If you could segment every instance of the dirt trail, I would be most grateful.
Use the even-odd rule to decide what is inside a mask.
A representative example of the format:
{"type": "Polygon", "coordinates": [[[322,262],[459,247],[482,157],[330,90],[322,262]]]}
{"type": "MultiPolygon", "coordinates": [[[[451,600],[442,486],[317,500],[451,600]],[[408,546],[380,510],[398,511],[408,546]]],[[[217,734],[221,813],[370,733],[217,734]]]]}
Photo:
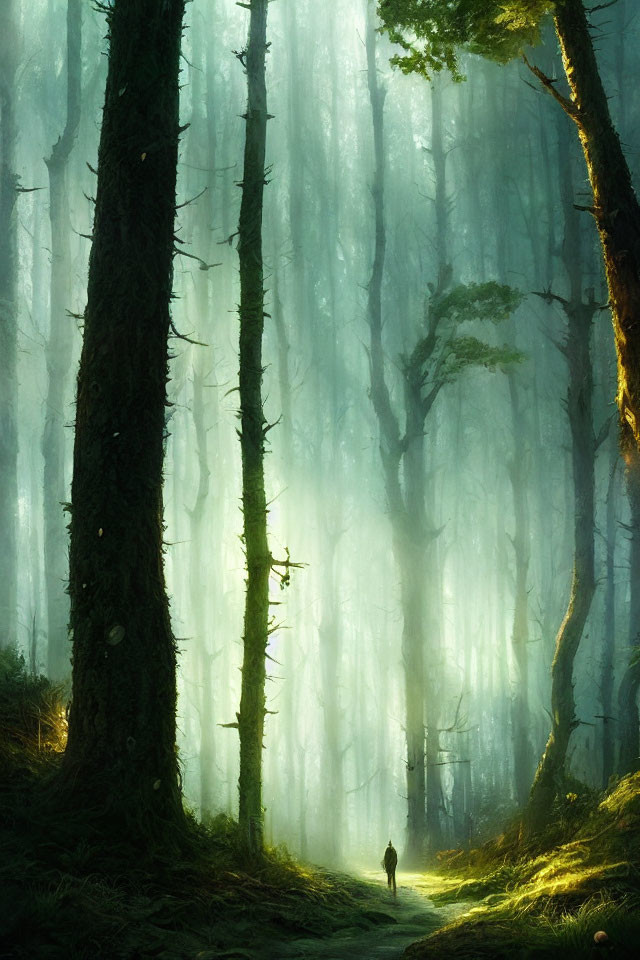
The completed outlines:
{"type": "Polygon", "coordinates": [[[393,918],[393,922],[381,924],[368,929],[354,927],[340,931],[327,939],[305,938],[270,945],[269,960],[384,960],[398,960],[407,946],[444,925],[451,919],[465,910],[463,905],[436,907],[428,898],[429,886],[424,877],[406,873],[397,873],[398,887],[396,899],[389,892],[385,881],[380,879],[380,874],[362,873],[361,878],[379,888],[379,897],[373,889],[372,909],[393,918]]]}

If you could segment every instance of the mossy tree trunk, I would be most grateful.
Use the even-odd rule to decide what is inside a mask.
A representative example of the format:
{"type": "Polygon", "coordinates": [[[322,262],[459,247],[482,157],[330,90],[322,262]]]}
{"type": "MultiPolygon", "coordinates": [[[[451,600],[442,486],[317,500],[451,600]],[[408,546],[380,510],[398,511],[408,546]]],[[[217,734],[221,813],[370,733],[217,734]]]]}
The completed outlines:
{"type": "Polygon", "coordinates": [[[565,119],[560,114],[559,133],[560,186],[565,228],[562,257],[569,281],[570,297],[566,299],[548,292],[543,295],[546,299],[560,303],[567,320],[567,338],[560,347],[567,361],[569,375],[567,409],[570,429],[574,500],[574,553],[572,582],[568,607],[557,635],[551,671],[551,731],[533,781],[526,820],[533,831],[540,829],[550,818],[554,799],[562,789],[567,750],[572,732],[580,724],[576,718],[573,684],[573,667],[595,590],[594,553],[594,483],[596,443],[592,416],[593,374],[591,352],[591,334],[594,315],[600,308],[593,298],[593,289],[583,295],[581,251],[581,225],[574,205],[570,158],[570,143],[565,119]]]}
{"type": "Polygon", "coordinates": [[[610,297],[618,360],[618,402],[621,418],[628,425],[636,443],[640,447],[640,209],[633,187],[629,168],[610,114],[609,103],[602,84],[583,0],[559,0],[554,7],[554,21],[561,48],[564,66],[571,93],[570,99],[564,97],[549,78],[535,70],[545,86],[560,103],[577,126],[593,191],[593,212],[600,236],[610,297]]]}
{"type": "Polygon", "coordinates": [[[69,614],[66,587],[68,572],[68,557],[66,519],[62,505],[69,499],[65,466],[65,423],[71,416],[65,408],[69,372],[71,367],[75,322],[69,315],[72,281],[70,239],[69,196],[67,177],[68,164],[80,121],[81,99],[81,0],[67,0],[67,111],[65,127],[46,161],[49,179],[49,210],[51,237],[50,328],[46,346],[47,392],[44,431],[42,441],[44,472],[43,496],[45,585],[47,606],[48,672],[50,678],[57,681],[69,673],[69,645],[67,639],[69,614]]]}
{"type": "Polygon", "coordinates": [[[16,201],[18,192],[18,179],[15,169],[15,148],[17,134],[15,116],[15,81],[18,62],[18,39],[15,21],[16,7],[14,0],[4,0],[0,5],[0,646],[11,645],[17,640],[17,524],[18,490],[17,475],[18,441],[16,409],[17,397],[17,225],[16,201]]]}
{"type": "Polygon", "coordinates": [[[242,501],[247,572],[244,623],[242,681],[238,724],[240,743],[239,820],[243,842],[251,854],[259,854],[263,845],[262,760],[265,708],[266,655],[269,625],[269,578],[272,562],[267,536],[267,511],[264,476],[265,423],[262,398],[262,344],[264,325],[264,289],[262,239],[263,200],[265,173],[266,132],[268,119],[265,68],[267,45],[266,35],[268,0],[251,0],[248,45],[240,57],[246,68],[248,85],[245,146],[238,247],[240,267],[240,370],[239,374],[242,472],[242,501]]]}
{"type": "Polygon", "coordinates": [[[179,135],[179,69],[184,0],[115,0],[108,12],[110,46],[107,82],[98,160],[98,182],[83,343],[78,379],[70,554],[71,623],[73,634],[73,687],[63,784],[75,804],[99,803],[109,814],[110,834],[121,824],[128,831],[162,834],[182,817],[176,750],[176,654],[165,587],[162,556],[163,519],[162,476],[175,210],[176,169],[179,135]]]}
{"type": "Polygon", "coordinates": [[[640,767],[640,740],[638,694],[640,687],[640,453],[630,445],[626,455],[626,483],[631,515],[630,522],[630,588],[631,592],[629,610],[629,645],[627,653],[627,666],[620,683],[618,698],[619,740],[618,773],[623,774],[638,771],[640,767]]]}

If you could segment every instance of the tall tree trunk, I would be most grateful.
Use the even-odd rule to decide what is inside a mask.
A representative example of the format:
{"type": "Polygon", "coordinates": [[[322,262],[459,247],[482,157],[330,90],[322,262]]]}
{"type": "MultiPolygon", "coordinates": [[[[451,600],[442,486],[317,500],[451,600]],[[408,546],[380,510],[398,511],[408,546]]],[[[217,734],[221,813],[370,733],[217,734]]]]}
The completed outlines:
{"type": "Polygon", "coordinates": [[[99,802],[106,805],[110,834],[123,823],[134,830],[161,834],[182,816],[176,750],[176,654],[165,587],[162,557],[163,520],[162,475],[175,209],[176,168],[179,134],[179,69],[184,0],[116,0],[108,12],[110,51],[98,164],[98,183],[83,343],[78,380],[72,499],[70,565],[71,626],[73,633],[73,683],[68,745],[63,770],[73,803],[99,802]]]}
{"type": "Polygon", "coordinates": [[[339,612],[339,582],[337,574],[337,549],[340,537],[340,527],[342,519],[338,502],[331,506],[325,520],[322,542],[323,556],[322,578],[324,592],[321,617],[318,630],[321,654],[322,697],[324,736],[324,757],[322,778],[324,785],[323,807],[327,842],[326,852],[332,865],[341,864],[343,856],[344,813],[345,801],[343,759],[344,747],[341,737],[343,723],[341,706],[340,683],[341,626],[339,612]]]}
{"type": "Polygon", "coordinates": [[[66,587],[68,564],[66,518],[62,506],[68,499],[68,482],[65,473],[65,427],[68,377],[71,365],[75,327],[75,322],[68,314],[72,289],[69,206],[67,169],[80,121],[81,99],[81,0],[67,0],[67,113],[64,131],[52,148],[50,156],[45,160],[48,170],[50,194],[49,210],[51,235],[50,331],[46,346],[47,392],[42,450],[44,465],[44,532],[45,583],[47,602],[48,674],[56,682],[69,672],[68,618],[69,614],[66,587]]]}
{"type": "Polygon", "coordinates": [[[415,844],[409,848],[416,861],[424,851],[425,841],[430,853],[442,848],[443,838],[440,813],[442,805],[442,789],[440,773],[439,712],[435,632],[432,627],[427,640],[426,598],[433,600],[437,593],[435,571],[429,577],[427,558],[430,536],[425,505],[426,484],[423,402],[421,392],[421,379],[413,376],[413,370],[405,369],[404,397],[407,422],[406,434],[409,441],[403,456],[403,470],[405,485],[405,513],[402,525],[396,529],[396,549],[401,561],[401,582],[403,617],[403,660],[407,701],[407,763],[411,776],[413,809],[410,805],[409,817],[415,824],[415,844]]]}
{"type": "MultiPolygon", "coordinates": [[[[511,645],[516,676],[511,701],[511,717],[515,790],[518,803],[524,807],[530,791],[534,760],[530,737],[529,696],[528,605],[529,601],[528,578],[530,557],[529,504],[527,485],[527,422],[521,379],[512,369],[507,374],[512,431],[512,452],[507,464],[513,504],[514,531],[511,539],[515,569],[514,590],[514,605],[511,638],[511,645]]],[[[498,281],[506,284],[508,276],[508,226],[510,221],[508,193],[504,188],[509,176],[507,144],[504,150],[499,151],[493,184],[493,200],[496,217],[496,267],[498,281]]],[[[495,149],[504,133],[508,111],[505,101],[498,105],[495,65],[488,64],[487,69],[487,100],[491,114],[495,119],[493,143],[495,149]]],[[[516,345],[515,331],[508,330],[508,344],[515,349],[516,345]]]]}
{"type": "MultiPolygon", "coordinates": [[[[368,81],[373,120],[375,172],[372,190],[374,201],[376,234],[374,260],[368,290],[368,315],[370,331],[371,398],[380,428],[380,451],[393,538],[393,549],[400,576],[401,603],[403,619],[402,650],[405,695],[406,779],[408,805],[405,862],[419,863],[426,849],[427,833],[426,805],[425,700],[426,693],[424,648],[425,642],[424,601],[426,586],[426,523],[424,497],[424,401],[420,395],[419,371],[408,361],[404,372],[406,433],[401,437],[398,419],[393,410],[385,378],[382,339],[382,287],[386,242],[384,215],[384,89],[377,81],[374,25],[369,24],[367,32],[368,81]],[[404,493],[400,479],[400,462],[404,465],[404,493]]],[[[435,848],[440,845],[439,810],[441,799],[439,768],[435,765],[438,755],[437,720],[432,709],[433,734],[429,738],[431,769],[432,823],[433,837],[429,836],[429,843],[435,848]]]]}
{"type": "Polygon", "coordinates": [[[247,574],[244,622],[244,650],[241,697],[238,723],[240,742],[239,819],[243,841],[251,855],[259,853],[263,847],[262,758],[265,711],[265,661],[268,638],[269,603],[269,578],[272,562],[267,536],[267,512],[264,477],[265,422],[262,399],[262,344],[264,325],[264,291],[262,245],[262,229],[266,136],[268,118],[265,75],[267,10],[268,0],[251,0],[248,45],[242,56],[247,72],[248,92],[242,197],[239,228],[240,292],[240,372],[239,381],[241,417],[242,497],[247,574]]]}
{"type": "MultiPolygon", "coordinates": [[[[279,244],[274,242],[273,295],[272,313],[277,342],[277,369],[282,428],[280,432],[282,449],[281,470],[282,480],[287,489],[292,490],[294,455],[291,383],[289,355],[290,345],[284,316],[280,286],[279,244]]],[[[285,775],[297,783],[296,767],[298,756],[295,739],[296,731],[296,706],[295,687],[298,671],[296,660],[296,644],[292,631],[286,631],[283,641],[283,661],[286,672],[282,697],[283,701],[282,711],[284,726],[285,775]]],[[[293,790],[286,790],[284,800],[286,820],[292,837],[293,826],[296,821],[296,797],[293,790]]],[[[273,221],[270,232],[275,242],[278,235],[273,221]]]]}
{"type": "Polygon", "coordinates": [[[621,418],[627,424],[638,447],[640,443],[640,209],[634,190],[628,165],[612,120],[596,59],[583,0],[560,0],[555,6],[554,21],[561,48],[564,66],[571,93],[571,99],[564,98],[547,77],[540,77],[577,126],[594,195],[593,212],[600,236],[609,291],[618,360],[618,402],[621,418]]]}
{"type": "Polygon", "coordinates": [[[609,444],[611,465],[606,500],[606,530],[605,589],[601,669],[600,696],[602,711],[602,760],[601,783],[604,790],[615,768],[614,753],[615,740],[612,711],[613,704],[614,668],[616,645],[615,641],[616,623],[615,600],[615,562],[617,525],[616,521],[617,481],[619,457],[618,439],[615,431],[611,431],[609,444]]]}
{"type": "Polygon", "coordinates": [[[384,108],[385,90],[377,81],[375,32],[372,23],[368,23],[366,41],[369,91],[373,121],[375,172],[372,190],[375,215],[375,249],[371,277],[368,288],[368,317],[370,332],[371,398],[380,427],[380,452],[384,474],[386,495],[393,535],[394,552],[400,575],[403,622],[402,647],[405,695],[406,779],[408,808],[405,859],[419,860],[424,851],[425,839],[425,776],[424,669],[421,607],[423,586],[417,570],[425,568],[423,564],[417,568],[411,547],[406,510],[400,483],[400,463],[403,452],[398,422],[393,410],[385,379],[382,340],[382,288],[386,243],[384,215],[384,108]]]}
{"type": "Polygon", "coordinates": [[[17,227],[16,201],[18,190],[18,179],[15,169],[15,148],[17,134],[15,116],[15,79],[17,67],[18,34],[15,21],[16,7],[14,0],[5,0],[0,6],[0,646],[13,645],[17,639],[17,524],[18,490],[17,474],[18,442],[16,409],[18,384],[17,379],[17,227]]]}
{"type": "Polygon", "coordinates": [[[577,726],[573,685],[573,666],[595,590],[594,551],[594,493],[595,443],[592,412],[593,377],[591,354],[591,331],[594,314],[599,308],[593,297],[593,290],[588,290],[586,300],[582,297],[581,228],[574,204],[570,160],[570,143],[564,118],[560,117],[559,133],[560,183],[565,229],[562,258],[570,283],[569,300],[547,293],[546,298],[560,302],[567,320],[567,338],[563,350],[568,363],[569,377],[567,408],[571,438],[574,502],[574,551],[573,574],[569,604],[557,636],[551,671],[551,730],[544,753],[538,765],[531,791],[527,816],[530,827],[535,831],[548,822],[553,801],[561,789],[567,750],[571,734],[577,726]]]}
{"type": "Polygon", "coordinates": [[[512,492],[514,512],[514,535],[512,541],[515,560],[515,589],[513,621],[511,640],[513,654],[517,672],[515,690],[512,696],[512,719],[515,787],[518,803],[524,807],[529,794],[533,764],[533,754],[530,736],[529,699],[528,618],[528,575],[530,555],[529,540],[529,514],[526,483],[527,470],[525,426],[520,394],[514,372],[507,373],[513,430],[513,455],[508,465],[508,471],[512,492]]]}
{"type": "Polygon", "coordinates": [[[618,696],[619,729],[620,745],[618,763],[618,773],[623,774],[638,771],[640,767],[640,740],[638,694],[640,687],[640,455],[632,446],[627,453],[626,483],[631,512],[630,527],[631,544],[630,559],[630,583],[631,595],[629,609],[629,645],[627,666],[621,680],[618,696]]]}
{"type": "Polygon", "coordinates": [[[213,669],[213,619],[209,614],[208,600],[212,583],[221,583],[219,552],[215,551],[206,566],[207,521],[211,516],[212,496],[209,460],[210,448],[218,449],[216,391],[207,388],[207,379],[215,368],[215,355],[210,343],[213,327],[211,319],[210,274],[202,265],[210,264],[217,150],[215,123],[215,92],[211,84],[212,64],[203,51],[203,39],[207,34],[202,24],[194,24],[192,39],[191,103],[192,121],[190,125],[187,182],[189,195],[196,196],[202,192],[202,171],[206,170],[205,191],[199,201],[190,208],[194,250],[202,262],[193,272],[194,300],[197,344],[192,347],[192,418],[196,441],[197,485],[193,506],[188,510],[191,547],[189,553],[189,587],[191,614],[196,640],[191,668],[200,692],[198,709],[200,732],[199,768],[201,816],[211,815],[215,805],[215,766],[216,760],[213,669]]]}
{"type": "Polygon", "coordinates": [[[436,223],[435,242],[438,273],[450,263],[449,252],[449,208],[451,202],[447,194],[446,166],[447,154],[444,144],[443,117],[442,112],[442,96],[443,76],[436,76],[431,83],[431,103],[432,113],[430,153],[434,168],[434,179],[435,193],[434,202],[436,223]]]}
{"type": "Polygon", "coordinates": [[[288,215],[291,249],[293,296],[293,310],[298,322],[302,322],[305,316],[305,289],[307,282],[307,274],[303,239],[305,203],[304,191],[305,173],[305,152],[303,148],[305,128],[306,113],[303,109],[303,85],[301,81],[299,23],[302,18],[299,4],[291,3],[287,6],[286,22],[288,54],[289,58],[288,149],[289,178],[288,215]]]}

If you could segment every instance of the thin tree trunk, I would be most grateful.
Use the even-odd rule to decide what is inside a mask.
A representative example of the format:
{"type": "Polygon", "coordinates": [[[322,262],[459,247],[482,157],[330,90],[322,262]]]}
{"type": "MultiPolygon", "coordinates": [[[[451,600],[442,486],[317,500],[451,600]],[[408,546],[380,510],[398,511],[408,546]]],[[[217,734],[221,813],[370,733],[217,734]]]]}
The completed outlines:
{"type": "MultiPolygon", "coordinates": [[[[214,352],[210,344],[212,331],[210,293],[210,271],[196,268],[193,274],[195,316],[197,320],[196,343],[192,349],[193,392],[192,419],[195,432],[198,482],[193,508],[188,509],[191,548],[189,554],[189,589],[192,620],[197,641],[193,651],[192,670],[200,691],[199,715],[200,735],[199,767],[201,816],[212,815],[215,803],[215,766],[216,760],[213,669],[213,619],[209,616],[208,599],[212,585],[221,583],[218,552],[214,551],[207,571],[205,547],[212,498],[209,456],[212,437],[214,450],[218,448],[216,430],[208,425],[217,422],[216,391],[207,388],[207,380],[215,366],[214,352]]],[[[191,208],[194,249],[205,265],[211,261],[212,224],[214,213],[215,169],[217,160],[214,92],[211,88],[211,65],[203,50],[203,37],[207,35],[201,24],[194,24],[192,43],[191,103],[192,119],[189,142],[189,195],[199,195],[203,168],[208,170],[205,193],[191,208]]]]}
{"type": "Polygon", "coordinates": [[[524,807],[529,794],[533,764],[533,754],[530,737],[529,696],[528,623],[528,575],[530,554],[529,543],[529,515],[526,484],[527,473],[524,418],[515,374],[509,370],[507,375],[513,428],[513,456],[508,465],[508,470],[513,498],[515,529],[512,541],[515,560],[515,596],[511,642],[517,674],[515,690],[512,699],[512,718],[515,786],[518,803],[524,807]]]}
{"type": "Polygon", "coordinates": [[[268,0],[251,0],[248,45],[242,56],[247,71],[248,93],[242,198],[239,227],[240,293],[240,390],[242,474],[242,499],[247,573],[244,624],[244,650],[241,697],[238,723],[240,742],[239,821],[243,842],[251,854],[258,854],[263,848],[262,760],[265,708],[265,661],[268,639],[269,602],[269,578],[272,562],[267,536],[267,512],[264,477],[265,422],[262,399],[262,344],[264,325],[264,291],[262,245],[262,226],[267,120],[265,61],[267,49],[266,33],[268,0]]]}
{"type": "Polygon", "coordinates": [[[619,457],[618,441],[615,430],[610,433],[610,460],[611,464],[606,501],[606,531],[605,590],[601,669],[600,698],[602,710],[602,763],[601,782],[604,790],[615,768],[614,753],[615,738],[614,734],[613,699],[616,619],[615,604],[615,583],[616,521],[617,480],[619,457]]]}
{"type": "Polygon", "coordinates": [[[16,202],[19,182],[15,169],[15,150],[17,134],[15,115],[15,78],[17,67],[18,34],[15,21],[16,7],[14,0],[4,0],[0,6],[0,646],[13,645],[17,639],[17,526],[18,486],[17,477],[18,439],[16,409],[18,385],[17,378],[17,224],[16,202]]]}
{"type": "Polygon", "coordinates": [[[570,160],[570,142],[566,132],[566,123],[562,117],[559,129],[560,183],[565,229],[563,248],[563,260],[570,282],[570,299],[548,296],[560,302],[567,319],[567,339],[563,348],[569,371],[567,406],[571,438],[574,500],[574,553],[573,574],[569,604],[557,636],[551,671],[551,730],[544,753],[538,765],[531,791],[527,819],[532,830],[539,829],[549,819],[553,801],[562,787],[567,749],[572,732],[577,726],[573,685],[573,666],[595,590],[594,551],[594,490],[595,444],[592,413],[593,376],[591,356],[591,331],[594,314],[598,309],[591,289],[585,302],[582,289],[581,230],[574,204],[570,160]]]}
{"type": "Polygon", "coordinates": [[[80,121],[81,99],[81,0],[67,0],[67,113],[64,131],[52,148],[50,156],[45,160],[48,170],[50,194],[49,210],[51,234],[50,330],[46,346],[47,392],[42,450],[44,465],[44,540],[45,582],[47,602],[48,674],[56,682],[69,673],[68,617],[69,613],[66,585],[68,574],[67,519],[62,506],[68,499],[68,482],[65,473],[65,433],[67,390],[74,341],[75,323],[68,313],[72,291],[69,204],[67,169],[80,121]]]}
{"type": "Polygon", "coordinates": [[[375,215],[375,252],[368,292],[368,316],[370,331],[371,398],[380,426],[380,452],[384,474],[386,495],[393,535],[394,555],[399,568],[403,617],[403,638],[402,643],[406,717],[405,728],[407,755],[405,760],[408,810],[405,859],[420,860],[425,846],[425,770],[424,675],[423,640],[421,609],[423,584],[420,578],[407,529],[409,525],[400,482],[399,470],[403,450],[397,419],[392,409],[384,372],[384,357],[382,343],[382,281],[384,269],[386,238],[384,218],[384,88],[378,83],[373,25],[368,24],[366,41],[369,91],[373,120],[375,171],[372,189],[375,215]]]}
{"type": "Polygon", "coordinates": [[[449,264],[449,211],[450,201],[447,195],[446,166],[447,158],[447,152],[444,145],[442,107],[442,92],[443,80],[442,76],[435,76],[431,83],[432,131],[430,153],[433,162],[435,193],[434,201],[436,224],[435,240],[438,269],[438,273],[449,264]]]}
{"type": "MultiPolygon", "coordinates": [[[[294,452],[290,364],[289,360],[290,346],[284,317],[280,287],[280,270],[278,262],[279,243],[274,242],[273,295],[272,313],[277,341],[277,367],[282,430],[281,428],[282,459],[281,474],[287,489],[291,490],[294,452]]],[[[282,697],[283,703],[285,774],[293,783],[297,782],[296,767],[298,757],[295,740],[296,724],[295,686],[297,678],[296,644],[291,631],[287,631],[283,639],[283,663],[286,671],[282,697]]],[[[296,798],[293,790],[285,790],[285,808],[286,821],[292,837],[296,817],[295,806],[296,798]]],[[[275,241],[277,232],[272,221],[270,232],[275,241]]]]}
{"type": "Polygon", "coordinates": [[[403,664],[405,672],[408,782],[411,786],[409,814],[409,825],[414,824],[408,852],[417,861],[424,851],[426,839],[430,853],[442,847],[442,832],[440,816],[442,793],[439,762],[440,752],[437,703],[433,644],[429,643],[428,650],[431,660],[428,673],[426,669],[426,596],[435,594],[433,581],[427,574],[427,553],[429,538],[424,496],[426,485],[424,439],[424,417],[422,411],[421,382],[405,371],[405,403],[408,443],[403,458],[403,470],[405,485],[405,514],[403,524],[396,529],[396,550],[401,559],[401,587],[403,615],[403,664]]]}
{"type": "Polygon", "coordinates": [[[618,773],[623,774],[638,771],[640,767],[640,741],[638,695],[640,687],[640,454],[633,448],[627,452],[626,486],[631,510],[630,529],[631,546],[630,555],[630,585],[631,593],[629,609],[629,644],[627,665],[620,684],[618,700],[620,748],[618,762],[618,773]]]}
{"type": "Polygon", "coordinates": [[[323,597],[321,618],[318,630],[321,654],[322,698],[324,729],[324,758],[322,779],[325,784],[323,802],[326,818],[327,854],[332,865],[341,864],[343,855],[344,809],[345,804],[343,758],[344,747],[341,739],[342,717],[340,690],[340,668],[341,628],[338,603],[339,587],[336,568],[341,519],[337,504],[325,519],[326,523],[323,539],[323,597]]]}
{"type": "Polygon", "coordinates": [[[170,622],[162,562],[163,517],[162,476],[175,209],[176,168],[179,134],[179,69],[184,0],[116,0],[108,13],[110,54],[98,163],[98,183],[83,344],[78,381],[72,501],[70,565],[71,625],[73,633],[73,682],[68,744],[63,771],[72,802],[104,805],[110,835],[123,824],[137,832],[162,834],[182,817],[176,750],[176,650],[170,622]]]}

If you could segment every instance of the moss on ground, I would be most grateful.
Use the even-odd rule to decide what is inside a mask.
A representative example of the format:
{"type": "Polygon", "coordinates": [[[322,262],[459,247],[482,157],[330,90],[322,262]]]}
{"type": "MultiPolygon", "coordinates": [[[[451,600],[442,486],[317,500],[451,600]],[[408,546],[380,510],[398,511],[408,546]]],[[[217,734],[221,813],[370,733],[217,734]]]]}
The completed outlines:
{"type": "Polygon", "coordinates": [[[47,787],[58,766],[65,739],[65,712],[61,690],[27,674],[23,660],[10,650],[0,653],[0,956],[14,960],[122,960],[236,957],[269,957],[269,942],[302,936],[326,937],[338,929],[360,927],[365,930],[394,920],[380,909],[380,891],[372,885],[300,865],[283,850],[268,850],[258,862],[243,861],[236,822],[222,815],[203,826],[190,816],[180,838],[154,848],[111,837],[103,819],[97,828],[92,812],[75,809],[72,817],[51,805],[47,787]]]}
{"type": "Polygon", "coordinates": [[[479,903],[459,919],[409,948],[406,957],[423,958],[450,956],[460,960],[467,958],[536,957],[589,957],[592,949],[597,957],[608,952],[592,945],[595,932],[605,929],[617,957],[635,957],[640,936],[640,772],[616,782],[602,798],[570,791],[562,803],[570,808],[560,825],[566,842],[555,844],[549,841],[558,835],[558,817],[549,834],[526,844],[515,825],[486,847],[469,853],[449,852],[441,864],[437,887],[431,898],[437,903],[475,900],[479,903]]]}

